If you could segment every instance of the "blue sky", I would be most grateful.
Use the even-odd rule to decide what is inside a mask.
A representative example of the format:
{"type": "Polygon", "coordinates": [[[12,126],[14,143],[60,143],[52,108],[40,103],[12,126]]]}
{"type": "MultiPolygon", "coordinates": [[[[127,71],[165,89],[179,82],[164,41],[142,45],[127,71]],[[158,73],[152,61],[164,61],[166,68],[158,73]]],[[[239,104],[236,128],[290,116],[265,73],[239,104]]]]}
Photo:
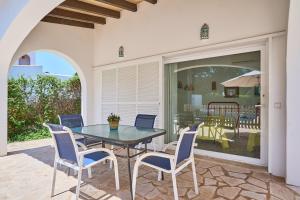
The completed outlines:
{"type": "Polygon", "coordinates": [[[36,65],[42,65],[43,67],[43,71],[46,72],[55,73],[53,74],[72,75],[76,73],[76,72],[72,65],[63,57],[57,54],[49,52],[41,51],[37,51],[36,54],[36,65]]]}

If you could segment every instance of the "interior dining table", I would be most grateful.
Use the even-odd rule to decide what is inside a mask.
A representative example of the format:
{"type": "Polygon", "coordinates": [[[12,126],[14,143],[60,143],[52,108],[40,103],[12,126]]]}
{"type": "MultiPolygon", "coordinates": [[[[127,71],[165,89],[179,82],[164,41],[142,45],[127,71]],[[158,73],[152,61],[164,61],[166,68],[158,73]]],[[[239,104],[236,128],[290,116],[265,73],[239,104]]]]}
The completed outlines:
{"type": "Polygon", "coordinates": [[[117,146],[126,149],[126,155],[116,154],[116,156],[126,158],[128,162],[128,167],[129,179],[130,185],[131,199],[133,199],[132,186],[132,178],[130,160],[135,157],[142,154],[147,152],[147,141],[156,137],[162,136],[167,133],[164,129],[150,128],[139,128],[134,126],[124,125],[119,125],[118,129],[111,130],[108,124],[98,124],[96,125],[91,125],[79,127],[72,128],[73,133],[87,137],[96,138],[102,140],[102,147],[105,147],[105,144],[109,144],[117,146]],[[130,149],[137,149],[136,147],[140,143],[145,143],[143,149],[138,149],[139,151],[135,151],[135,153],[131,154],[130,149]]]}

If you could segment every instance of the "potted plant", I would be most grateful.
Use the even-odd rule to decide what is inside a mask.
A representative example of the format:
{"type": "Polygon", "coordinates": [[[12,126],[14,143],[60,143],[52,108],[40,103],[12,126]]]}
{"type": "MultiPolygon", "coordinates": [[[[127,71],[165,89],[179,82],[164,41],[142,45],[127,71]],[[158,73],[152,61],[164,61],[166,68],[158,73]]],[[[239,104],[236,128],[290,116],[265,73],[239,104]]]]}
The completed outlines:
{"type": "Polygon", "coordinates": [[[121,117],[115,114],[111,113],[108,117],[107,120],[109,123],[110,128],[111,130],[115,130],[118,129],[120,118],[121,117]]]}

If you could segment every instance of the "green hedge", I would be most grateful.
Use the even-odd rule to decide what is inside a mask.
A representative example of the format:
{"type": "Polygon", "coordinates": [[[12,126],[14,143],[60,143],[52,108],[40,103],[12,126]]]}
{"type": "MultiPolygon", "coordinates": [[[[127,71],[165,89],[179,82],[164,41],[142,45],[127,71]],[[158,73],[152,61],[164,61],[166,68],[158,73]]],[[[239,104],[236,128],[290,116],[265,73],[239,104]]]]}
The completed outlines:
{"type": "Polygon", "coordinates": [[[8,138],[9,142],[44,138],[49,136],[48,132],[43,129],[42,124],[44,122],[58,123],[57,114],[64,114],[81,113],[81,90],[80,79],[76,73],[70,80],[63,81],[53,76],[39,76],[35,79],[27,79],[23,77],[16,79],[10,79],[8,82],[8,138]]]}

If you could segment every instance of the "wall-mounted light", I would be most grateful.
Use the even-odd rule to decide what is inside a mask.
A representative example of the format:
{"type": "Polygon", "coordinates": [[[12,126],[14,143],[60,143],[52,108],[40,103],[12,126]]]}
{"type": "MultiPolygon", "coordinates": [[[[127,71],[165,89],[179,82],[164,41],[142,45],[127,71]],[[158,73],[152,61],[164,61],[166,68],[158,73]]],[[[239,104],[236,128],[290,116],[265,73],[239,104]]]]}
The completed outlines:
{"type": "Polygon", "coordinates": [[[124,47],[122,46],[119,47],[119,53],[118,51],[119,57],[124,57],[124,47]]]}
{"type": "Polygon", "coordinates": [[[200,37],[201,40],[208,39],[209,39],[209,28],[208,24],[205,23],[201,28],[200,37]]]}

